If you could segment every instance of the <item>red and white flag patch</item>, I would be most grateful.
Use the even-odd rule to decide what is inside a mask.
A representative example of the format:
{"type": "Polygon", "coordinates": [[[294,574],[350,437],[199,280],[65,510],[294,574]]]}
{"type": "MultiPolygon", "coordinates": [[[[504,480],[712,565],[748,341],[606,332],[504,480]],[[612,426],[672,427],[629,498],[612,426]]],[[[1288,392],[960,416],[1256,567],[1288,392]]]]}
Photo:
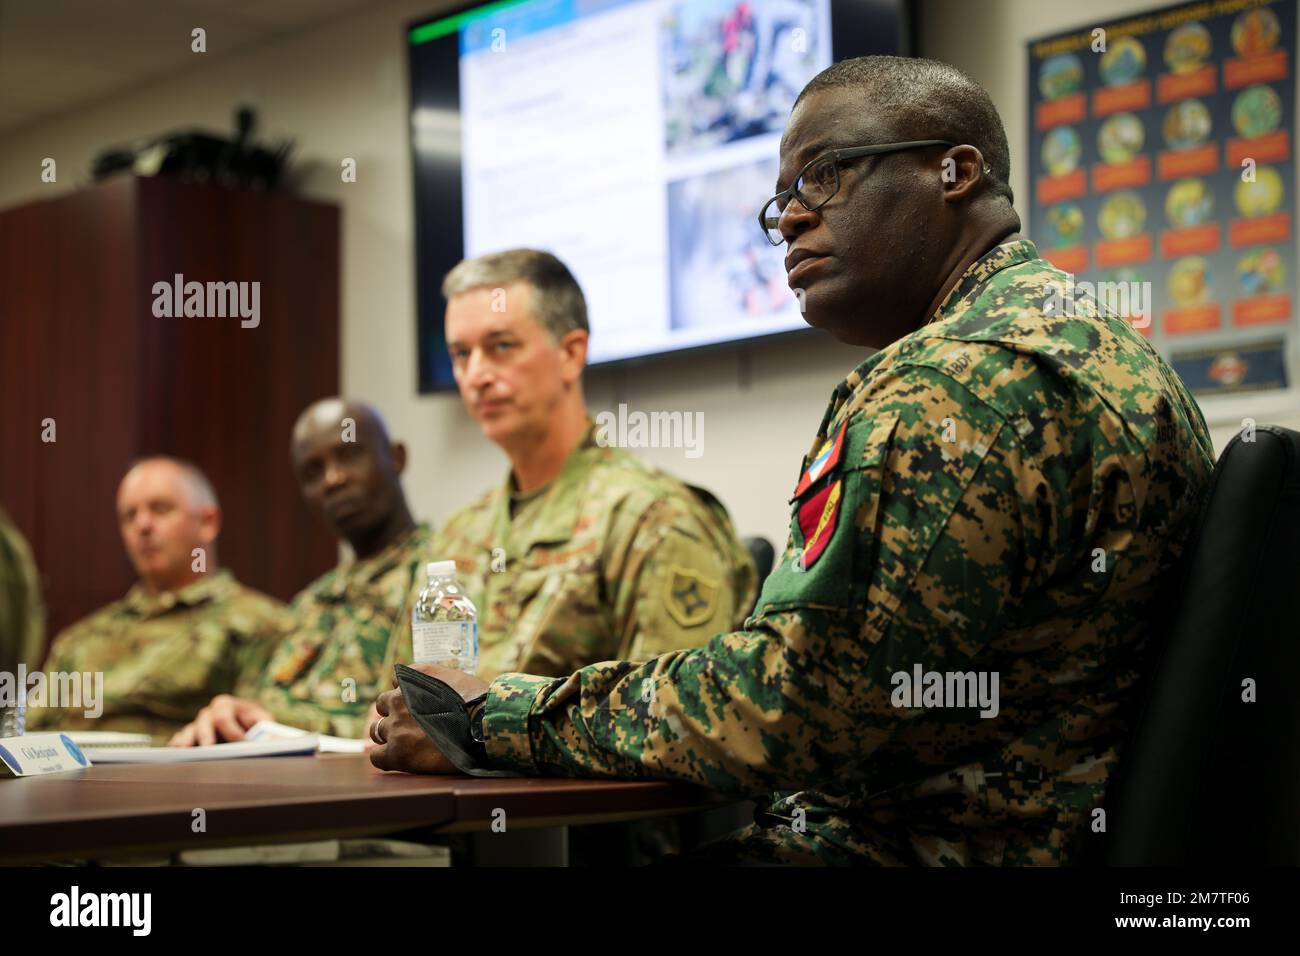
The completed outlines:
{"type": "Polygon", "coordinates": [[[841,425],[834,438],[826,441],[810,463],[808,468],[800,480],[794,492],[794,497],[798,497],[820,477],[833,471],[840,461],[848,422],[847,418],[841,425]]]}

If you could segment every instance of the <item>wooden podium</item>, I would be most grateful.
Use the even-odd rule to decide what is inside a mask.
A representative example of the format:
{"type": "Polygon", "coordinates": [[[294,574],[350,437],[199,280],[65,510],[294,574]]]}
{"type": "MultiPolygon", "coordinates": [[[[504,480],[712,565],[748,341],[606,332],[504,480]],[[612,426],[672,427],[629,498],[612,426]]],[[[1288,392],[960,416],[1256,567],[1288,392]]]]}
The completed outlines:
{"type": "Polygon", "coordinates": [[[191,459],[210,475],[224,510],[224,528],[218,543],[219,562],[248,585],[284,599],[336,562],[336,543],[302,506],[289,462],[290,428],[308,402],[337,393],[339,385],[339,209],[331,204],[229,187],[123,175],[71,194],[0,211],[0,502],[28,538],[40,568],[48,614],[47,640],[69,623],[124,594],[135,580],[116,527],[115,496],[118,482],[134,458],[159,452],[191,459]],[[238,317],[156,316],[154,284],[174,282],[178,273],[187,282],[259,282],[259,320],[255,328],[238,317]]]}

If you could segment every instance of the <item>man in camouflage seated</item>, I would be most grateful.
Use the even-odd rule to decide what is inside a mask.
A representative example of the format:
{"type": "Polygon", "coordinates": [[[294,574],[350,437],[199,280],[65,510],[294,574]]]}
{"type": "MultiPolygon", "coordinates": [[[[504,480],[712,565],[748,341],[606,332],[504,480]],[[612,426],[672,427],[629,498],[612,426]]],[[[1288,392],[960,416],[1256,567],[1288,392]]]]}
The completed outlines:
{"type": "Polygon", "coordinates": [[[126,596],[69,627],[55,638],[45,665],[47,674],[103,674],[103,693],[98,716],[82,707],[44,706],[36,691],[29,699],[27,732],[80,729],[147,733],[162,743],[216,693],[245,693],[256,687],[268,659],[282,638],[286,612],[279,602],[239,584],[228,570],[218,568],[216,547],[222,516],[212,485],[196,466],[173,458],[155,457],[137,462],[121,481],[116,501],[124,547],[140,579],[126,596]]]}
{"type": "Polygon", "coordinates": [[[411,660],[408,598],[426,563],[434,559],[429,527],[413,521],[400,481],[406,462],[406,446],[391,440],[379,413],[366,403],[330,398],[307,407],[294,426],[290,455],[304,500],[331,532],[349,545],[352,555],[302,590],[292,601],[293,625],[257,685],[240,694],[220,694],[171,740],[172,745],[185,746],[243,739],[247,730],[260,720],[271,719],[307,730],[347,737],[361,737],[372,696],[390,684],[394,662],[411,660]]]}

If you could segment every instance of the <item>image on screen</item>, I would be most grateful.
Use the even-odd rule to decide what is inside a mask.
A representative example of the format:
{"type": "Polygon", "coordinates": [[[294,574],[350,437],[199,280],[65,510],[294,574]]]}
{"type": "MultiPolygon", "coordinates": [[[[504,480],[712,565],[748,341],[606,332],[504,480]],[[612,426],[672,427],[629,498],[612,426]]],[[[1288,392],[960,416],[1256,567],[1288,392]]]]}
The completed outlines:
{"type": "Polygon", "coordinates": [[[520,246],[549,250],[568,264],[586,294],[591,328],[589,364],[601,364],[802,329],[805,325],[784,275],[783,250],[769,245],[757,225],[757,210],[775,189],[779,142],[796,96],[809,79],[839,56],[899,50],[900,16],[895,3],[786,0],[523,0],[486,6],[410,28],[410,40],[421,320],[421,386],[427,390],[450,385],[441,336],[440,278],[458,259],[520,246]],[[842,52],[835,25],[852,26],[852,51],[842,52]]]}

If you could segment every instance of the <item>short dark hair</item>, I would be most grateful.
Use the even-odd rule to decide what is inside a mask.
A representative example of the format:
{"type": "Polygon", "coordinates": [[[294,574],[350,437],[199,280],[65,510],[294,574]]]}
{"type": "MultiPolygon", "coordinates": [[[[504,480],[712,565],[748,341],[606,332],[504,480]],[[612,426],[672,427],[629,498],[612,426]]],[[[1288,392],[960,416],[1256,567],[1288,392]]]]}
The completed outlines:
{"type": "Polygon", "coordinates": [[[578,283],[570,271],[560,259],[549,252],[520,248],[489,254],[460,262],[447,273],[442,284],[442,294],[447,299],[476,288],[503,286],[513,282],[523,282],[532,287],[534,293],[535,319],[558,341],[567,333],[575,329],[590,331],[585,298],[578,283]]]}
{"type": "Polygon", "coordinates": [[[819,73],[802,90],[794,105],[811,92],[835,88],[855,88],[894,125],[900,140],[939,139],[978,147],[990,169],[986,176],[992,195],[1005,197],[1010,204],[1014,199],[1010,183],[1010,154],[1004,125],[987,91],[959,69],[936,60],[890,56],[868,56],[842,60],[819,73]]]}

